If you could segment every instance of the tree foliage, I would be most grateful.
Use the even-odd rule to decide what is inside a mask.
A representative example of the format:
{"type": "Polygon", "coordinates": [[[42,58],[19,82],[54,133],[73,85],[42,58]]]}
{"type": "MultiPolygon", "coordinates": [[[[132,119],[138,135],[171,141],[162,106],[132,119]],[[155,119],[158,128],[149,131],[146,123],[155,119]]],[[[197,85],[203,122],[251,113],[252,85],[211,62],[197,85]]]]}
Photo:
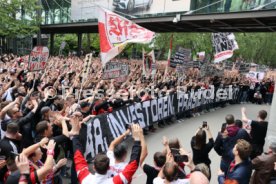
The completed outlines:
{"type": "MultiPolygon", "coordinates": [[[[239,49],[234,52],[234,56],[230,59],[234,61],[237,58],[241,58],[247,62],[253,62],[261,64],[265,64],[269,65],[276,66],[276,50],[275,52],[276,45],[276,33],[234,33],[239,46],[239,49]]],[[[173,44],[173,54],[175,46],[179,45],[183,47],[192,49],[193,55],[197,52],[204,51],[208,54],[213,55],[213,49],[211,41],[211,33],[174,33],[173,44]]],[[[165,52],[169,49],[170,35],[173,33],[162,33],[157,36],[155,43],[155,47],[165,52]]]]}
{"type": "Polygon", "coordinates": [[[276,66],[276,50],[275,52],[276,44],[276,34],[274,33],[248,33],[240,34],[242,33],[238,34],[234,34],[236,35],[236,39],[239,45],[239,50],[235,50],[235,55],[236,57],[240,57],[249,62],[253,62],[275,66],[276,66]]]}
{"type": "MultiPolygon", "coordinates": [[[[261,64],[265,64],[269,65],[276,66],[276,33],[234,33],[239,46],[238,50],[234,51],[234,56],[230,60],[234,61],[238,58],[241,58],[247,62],[253,62],[261,64]]],[[[175,46],[179,45],[183,47],[192,49],[192,54],[195,56],[197,52],[204,51],[206,52],[206,55],[213,55],[213,49],[211,39],[211,33],[161,33],[156,36],[154,41],[153,48],[159,52],[158,56],[160,55],[159,59],[167,59],[167,55],[170,44],[171,35],[173,34],[173,44],[172,53],[174,53],[175,46]]],[[[58,53],[59,48],[62,41],[66,41],[67,44],[63,53],[67,53],[73,50],[77,51],[77,35],[68,34],[55,37],[55,51],[58,53]]],[[[83,36],[82,49],[87,52],[94,50],[99,51],[100,49],[99,43],[100,43],[98,34],[90,34],[90,41],[88,41],[87,34],[83,36]]],[[[142,51],[143,47],[146,51],[152,50],[152,45],[138,44],[129,44],[124,51],[126,53],[130,56],[133,50],[133,49],[142,56],[142,51]]]]}
{"type": "Polygon", "coordinates": [[[0,36],[4,36],[11,37],[22,35],[29,35],[34,33],[38,31],[39,29],[40,20],[38,20],[36,16],[37,12],[36,12],[39,8],[37,5],[37,0],[0,0],[0,36]]]}

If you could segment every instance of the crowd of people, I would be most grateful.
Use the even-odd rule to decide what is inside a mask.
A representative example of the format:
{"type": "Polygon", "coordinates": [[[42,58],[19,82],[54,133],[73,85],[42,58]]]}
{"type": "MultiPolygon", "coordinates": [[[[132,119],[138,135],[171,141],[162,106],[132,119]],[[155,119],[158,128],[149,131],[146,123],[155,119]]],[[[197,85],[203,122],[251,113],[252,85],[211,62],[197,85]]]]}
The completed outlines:
{"type": "MultiPolygon", "coordinates": [[[[207,124],[198,129],[195,136],[191,138],[191,147],[193,154],[189,154],[182,146],[178,139],[169,140],[165,136],[163,140],[164,149],[154,154],[154,166],[144,163],[148,153],[147,145],[144,137],[149,131],[154,132],[157,128],[153,125],[143,130],[138,124],[134,124],[110,144],[108,152],[99,154],[94,158],[92,170],[83,155],[85,149],[79,138],[79,132],[81,127],[92,118],[98,115],[111,112],[127,105],[148,100],[173,93],[180,89],[188,93],[194,90],[232,86],[239,88],[238,98],[232,103],[271,103],[274,91],[274,81],[268,78],[256,83],[241,75],[223,76],[200,76],[200,68],[191,68],[185,72],[185,76],[180,76],[172,69],[166,70],[166,62],[157,63],[157,71],[155,76],[142,77],[142,62],[137,60],[121,60],[129,65],[130,69],[126,82],[121,83],[113,80],[102,80],[103,73],[99,59],[93,58],[91,69],[87,76],[83,78],[83,59],[75,57],[69,57],[65,58],[55,57],[50,58],[45,69],[41,71],[29,72],[26,59],[10,55],[1,58],[0,66],[1,90],[0,120],[1,124],[0,135],[0,183],[48,183],[62,183],[68,172],[68,160],[72,162],[70,178],[71,183],[131,183],[133,176],[140,165],[147,176],[147,184],[172,183],[195,183],[209,183],[211,176],[209,152],[214,148],[217,153],[221,158],[220,174],[212,173],[212,177],[218,177],[219,184],[226,183],[269,183],[276,174],[274,170],[274,162],[276,162],[276,141],[271,141],[269,150],[262,156],[264,146],[268,123],[266,120],[267,112],[262,110],[258,113],[257,120],[249,120],[243,107],[241,120],[236,119],[230,114],[226,116],[225,122],[215,140],[207,124]],[[134,142],[129,162],[126,161],[127,149],[122,143],[126,137],[132,137],[134,142]],[[88,96],[81,92],[89,89],[93,90],[92,94],[88,96]],[[145,90],[154,88],[154,93],[145,90]],[[252,169],[255,170],[252,176],[252,169]],[[188,168],[190,172],[186,172],[188,168]]],[[[161,128],[183,116],[180,115],[158,122],[158,126],[161,128]]],[[[190,116],[200,113],[199,109],[191,112],[190,116]]],[[[226,104],[218,103],[219,107],[226,104]]]]}

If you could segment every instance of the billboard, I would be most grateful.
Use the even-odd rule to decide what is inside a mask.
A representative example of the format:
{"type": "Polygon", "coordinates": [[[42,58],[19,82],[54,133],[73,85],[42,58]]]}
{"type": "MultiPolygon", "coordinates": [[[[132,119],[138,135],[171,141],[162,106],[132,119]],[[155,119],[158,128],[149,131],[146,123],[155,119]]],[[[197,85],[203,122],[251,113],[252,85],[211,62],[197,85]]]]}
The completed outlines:
{"type": "Polygon", "coordinates": [[[147,14],[173,13],[174,12],[185,12],[190,10],[191,0],[71,0],[71,19],[75,21],[92,19],[96,19],[98,14],[98,6],[105,8],[116,13],[121,13],[126,14],[131,16],[147,14]]]}

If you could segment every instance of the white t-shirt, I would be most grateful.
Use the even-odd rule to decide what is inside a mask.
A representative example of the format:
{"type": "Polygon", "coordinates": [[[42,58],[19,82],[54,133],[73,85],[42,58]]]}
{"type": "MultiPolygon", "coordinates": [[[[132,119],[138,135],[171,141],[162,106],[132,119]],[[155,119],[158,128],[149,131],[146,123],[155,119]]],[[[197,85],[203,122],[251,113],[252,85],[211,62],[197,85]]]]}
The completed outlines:
{"type": "MultiPolygon", "coordinates": [[[[171,184],[189,184],[189,182],[190,184],[189,179],[180,179],[176,180],[170,183],[171,184]]],[[[165,180],[159,177],[157,177],[153,180],[153,184],[164,184],[164,182],[165,180]]]]}
{"type": "MultiPolygon", "coordinates": [[[[2,125],[1,124],[3,120],[1,118],[0,120],[0,140],[4,138],[6,133],[6,132],[2,130],[2,125]]],[[[4,120],[9,120],[10,118],[6,113],[4,120]]]]}
{"type": "Polygon", "coordinates": [[[13,101],[12,92],[13,92],[13,88],[12,87],[10,88],[2,95],[2,99],[5,99],[7,101],[13,101]]]}
{"type": "Polygon", "coordinates": [[[108,158],[110,159],[110,168],[107,173],[107,174],[109,177],[113,177],[117,175],[122,172],[125,168],[127,164],[128,163],[123,162],[115,164],[115,160],[114,153],[113,151],[107,151],[107,153],[106,153],[108,158]]]}

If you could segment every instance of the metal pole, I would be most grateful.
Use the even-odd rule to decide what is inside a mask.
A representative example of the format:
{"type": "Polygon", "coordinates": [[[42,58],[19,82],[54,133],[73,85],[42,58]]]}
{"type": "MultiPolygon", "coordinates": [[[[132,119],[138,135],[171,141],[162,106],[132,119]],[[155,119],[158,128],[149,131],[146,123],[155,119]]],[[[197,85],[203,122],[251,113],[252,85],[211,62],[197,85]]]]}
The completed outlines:
{"type": "Polygon", "coordinates": [[[81,55],[82,43],[82,33],[78,33],[78,47],[77,54],[80,58],[81,55]]]}
{"type": "Polygon", "coordinates": [[[50,55],[53,56],[54,54],[54,38],[55,34],[53,33],[51,33],[50,36],[50,55]]]}
{"type": "MultiPolygon", "coordinates": [[[[42,7],[41,0],[38,0],[37,3],[38,7],[37,12],[37,22],[39,25],[38,26],[40,27],[40,23],[42,11],[41,9],[42,7]]],[[[41,46],[39,45],[43,44],[41,42],[41,29],[39,28],[37,35],[37,45],[41,46]]]]}
{"type": "Polygon", "coordinates": [[[269,141],[267,140],[275,139],[276,141],[276,112],[275,114],[276,110],[276,85],[274,85],[275,88],[274,89],[273,100],[271,106],[269,118],[268,129],[265,143],[265,147],[264,151],[266,151],[267,150],[269,146],[269,141]]]}

